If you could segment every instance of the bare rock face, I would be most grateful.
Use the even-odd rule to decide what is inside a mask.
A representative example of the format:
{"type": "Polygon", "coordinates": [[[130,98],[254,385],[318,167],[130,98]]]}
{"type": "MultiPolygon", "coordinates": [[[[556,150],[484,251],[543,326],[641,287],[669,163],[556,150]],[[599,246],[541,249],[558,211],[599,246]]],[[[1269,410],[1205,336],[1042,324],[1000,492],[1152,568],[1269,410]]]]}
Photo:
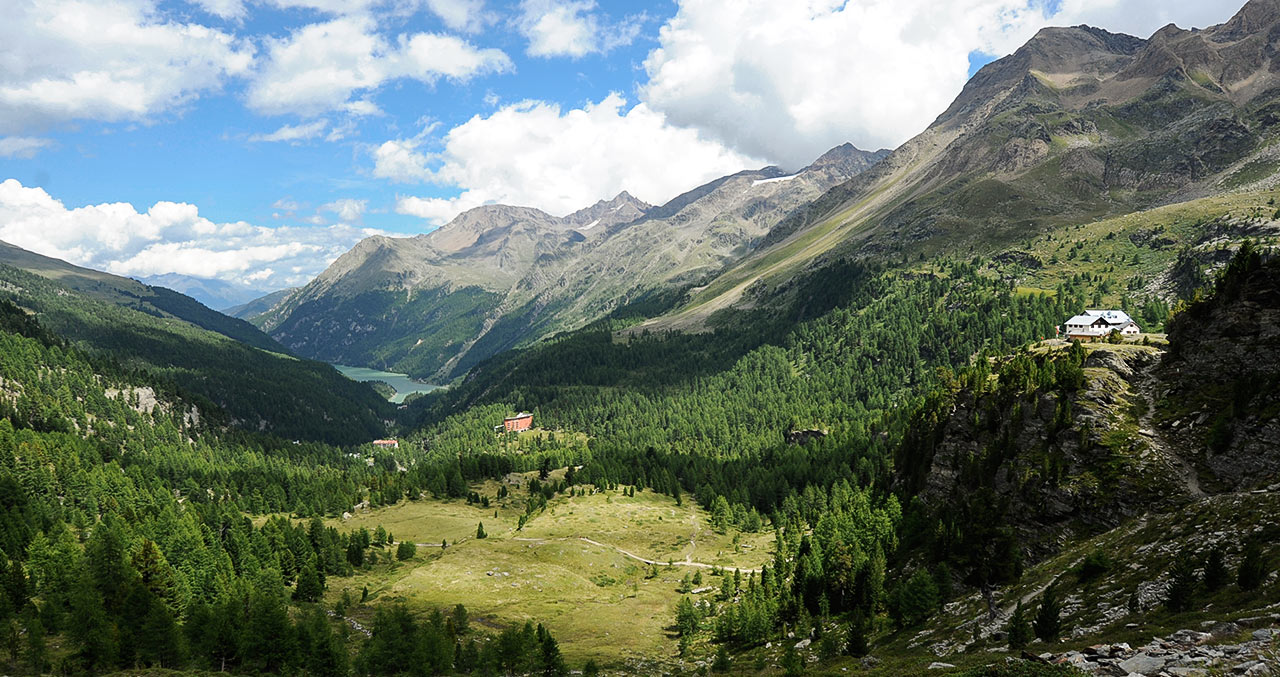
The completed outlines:
{"type": "Polygon", "coordinates": [[[958,510],[976,500],[1002,506],[998,519],[1015,529],[1022,549],[1032,562],[1051,553],[1067,539],[1113,528],[1128,518],[1155,507],[1176,505],[1190,499],[1195,490],[1182,477],[1183,463],[1177,452],[1132,415],[1135,403],[1150,396],[1152,372],[1160,363],[1158,348],[1126,345],[1094,349],[1084,363],[1086,382],[1077,392],[1067,394],[1048,387],[1018,394],[957,392],[944,417],[932,431],[934,451],[918,497],[935,510],[958,510]],[[1127,467],[1123,473],[1100,473],[1098,468],[1120,461],[1127,467]],[[979,465],[985,469],[980,478],[973,475],[979,465]]]}
{"type": "Polygon", "coordinates": [[[1271,261],[1244,275],[1232,292],[1221,290],[1212,298],[1194,306],[1178,316],[1170,329],[1171,351],[1160,372],[1166,385],[1170,427],[1176,431],[1177,438],[1196,454],[1198,464],[1206,468],[1225,488],[1240,489],[1271,484],[1280,479],[1280,334],[1280,261],[1271,261]]]}

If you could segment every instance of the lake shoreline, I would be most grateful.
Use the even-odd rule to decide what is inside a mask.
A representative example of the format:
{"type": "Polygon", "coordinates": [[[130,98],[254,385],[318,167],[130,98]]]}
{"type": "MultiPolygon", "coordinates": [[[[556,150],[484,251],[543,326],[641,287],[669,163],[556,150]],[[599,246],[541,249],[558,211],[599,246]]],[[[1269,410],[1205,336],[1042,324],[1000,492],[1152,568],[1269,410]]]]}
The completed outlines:
{"type": "Polygon", "coordinates": [[[442,388],[443,386],[428,383],[414,379],[405,374],[384,371],[363,367],[355,367],[346,365],[332,364],[332,366],[349,379],[361,382],[381,381],[388,384],[397,391],[389,401],[395,404],[402,404],[409,395],[420,393],[427,393],[442,388]]]}

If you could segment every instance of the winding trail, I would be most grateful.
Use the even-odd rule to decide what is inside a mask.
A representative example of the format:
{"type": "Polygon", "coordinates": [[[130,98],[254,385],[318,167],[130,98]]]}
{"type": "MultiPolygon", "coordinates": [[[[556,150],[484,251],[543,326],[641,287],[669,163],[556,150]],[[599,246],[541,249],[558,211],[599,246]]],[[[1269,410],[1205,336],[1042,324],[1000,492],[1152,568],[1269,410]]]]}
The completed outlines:
{"type": "Polygon", "coordinates": [[[712,569],[717,568],[727,571],[738,569],[744,573],[759,573],[760,569],[741,568],[694,562],[687,559],[683,561],[658,561],[645,558],[624,550],[616,546],[599,542],[585,537],[579,537],[579,540],[604,548],[609,548],[629,558],[637,560],[647,564],[663,566],[684,566],[696,568],[712,569]]]}
{"type": "MultiPolygon", "coordinates": [[[[681,566],[706,569],[713,569],[717,568],[727,571],[739,570],[743,573],[760,573],[761,569],[757,568],[745,568],[722,565],[717,565],[692,561],[687,555],[685,560],[678,560],[662,561],[645,558],[625,550],[617,546],[601,542],[585,537],[577,537],[577,540],[603,548],[610,549],[628,558],[647,564],[661,566],[681,566]]],[[[555,541],[564,541],[575,540],[573,537],[537,538],[512,537],[510,540],[533,543],[545,543],[555,541]]]]}

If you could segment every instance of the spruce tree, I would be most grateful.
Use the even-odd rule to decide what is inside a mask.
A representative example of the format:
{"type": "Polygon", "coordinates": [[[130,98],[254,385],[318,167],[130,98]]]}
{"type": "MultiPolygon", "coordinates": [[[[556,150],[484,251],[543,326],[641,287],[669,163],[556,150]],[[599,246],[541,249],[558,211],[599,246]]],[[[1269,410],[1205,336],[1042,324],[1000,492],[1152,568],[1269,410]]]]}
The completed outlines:
{"type": "Polygon", "coordinates": [[[1258,588],[1267,575],[1266,564],[1261,544],[1257,539],[1253,539],[1246,545],[1237,574],[1237,584],[1241,590],[1248,591],[1258,588]]]}
{"type": "Polygon", "coordinates": [[[477,526],[476,539],[484,539],[488,536],[484,529],[482,521],[477,526]]]}
{"type": "Polygon", "coordinates": [[[1023,602],[1019,600],[1013,613],[1009,620],[1006,630],[1008,638],[1008,645],[1011,650],[1020,650],[1026,647],[1032,638],[1033,632],[1030,624],[1027,620],[1023,602]]]}
{"type": "Polygon", "coordinates": [[[918,569],[907,582],[898,588],[897,601],[896,605],[898,618],[903,627],[913,626],[924,621],[934,612],[938,605],[938,593],[932,576],[925,569],[918,569]]]}
{"type": "Polygon", "coordinates": [[[731,662],[728,650],[725,644],[719,644],[712,667],[713,672],[720,673],[727,673],[731,668],[731,662]]]}
{"type": "Polygon", "coordinates": [[[1061,605],[1056,588],[1056,582],[1047,588],[1042,595],[1039,609],[1034,622],[1034,635],[1047,643],[1056,642],[1061,632],[1061,605]]]}
{"type": "Polygon", "coordinates": [[[315,558],[310,557],[299,573],[292,598],[296,601],[315,603],[321,599],[324,587],[319,575],[315,558]]]}
{"type": "Polygon", "coordinates": [[[1204,587],[1210,591],[1217,591],[1228,583],[1230,575],[1225,563],[1225,548],[1222,544],[1211,549],[1206,559],[1204,578],[1204,587]]]}
{"type": "Polygon", "coordinates": [[[855,613],[849,628],[847,645],[845,652],[849,655],[858,658],[865,656],[869,653],[868,623],[863,613],[859,610],[855,613]]]}
{"type": "Polygon", "coordinates": [[[781,665],[787,677],[797,677],[804,674],[805,668],[805,663],[803,658],[797,651],[791,643],[787,643],[781,661],[781,665]]]}
{"type": "Polygon", "coordinates": [[[1188,611],[1192,608],[1197,580],[1194,561],[1189,557],[1179,557],[1171,571],[1171,581],[1166,593],[1165,604],[1168,609],[1176,613],[1188,611]]]}

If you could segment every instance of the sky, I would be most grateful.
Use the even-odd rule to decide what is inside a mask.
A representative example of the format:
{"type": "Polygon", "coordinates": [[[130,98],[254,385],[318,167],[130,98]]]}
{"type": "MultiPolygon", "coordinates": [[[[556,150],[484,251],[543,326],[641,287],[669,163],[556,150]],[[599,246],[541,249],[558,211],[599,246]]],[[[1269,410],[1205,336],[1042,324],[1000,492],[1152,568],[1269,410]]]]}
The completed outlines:
{"type": "Polygon", "coordinates": [[[532,206],[560,216],[626,191],[655,205],[718,176],[770,164],[795,170],[844,141],[868,150],[894,147],[925,129],[983,64],[1012,52],[1044,26],[1087,24],[1145,37],[1168,23],[1200,28],[1227,20],[1244,0],[659,0],[9,0],[0,32],[0,240],[83,265],[135,278],[170,273],[217,279],[264,291],[304,284],[364,236],[426,233],[465,210],[491,202],[532,206]]]}

